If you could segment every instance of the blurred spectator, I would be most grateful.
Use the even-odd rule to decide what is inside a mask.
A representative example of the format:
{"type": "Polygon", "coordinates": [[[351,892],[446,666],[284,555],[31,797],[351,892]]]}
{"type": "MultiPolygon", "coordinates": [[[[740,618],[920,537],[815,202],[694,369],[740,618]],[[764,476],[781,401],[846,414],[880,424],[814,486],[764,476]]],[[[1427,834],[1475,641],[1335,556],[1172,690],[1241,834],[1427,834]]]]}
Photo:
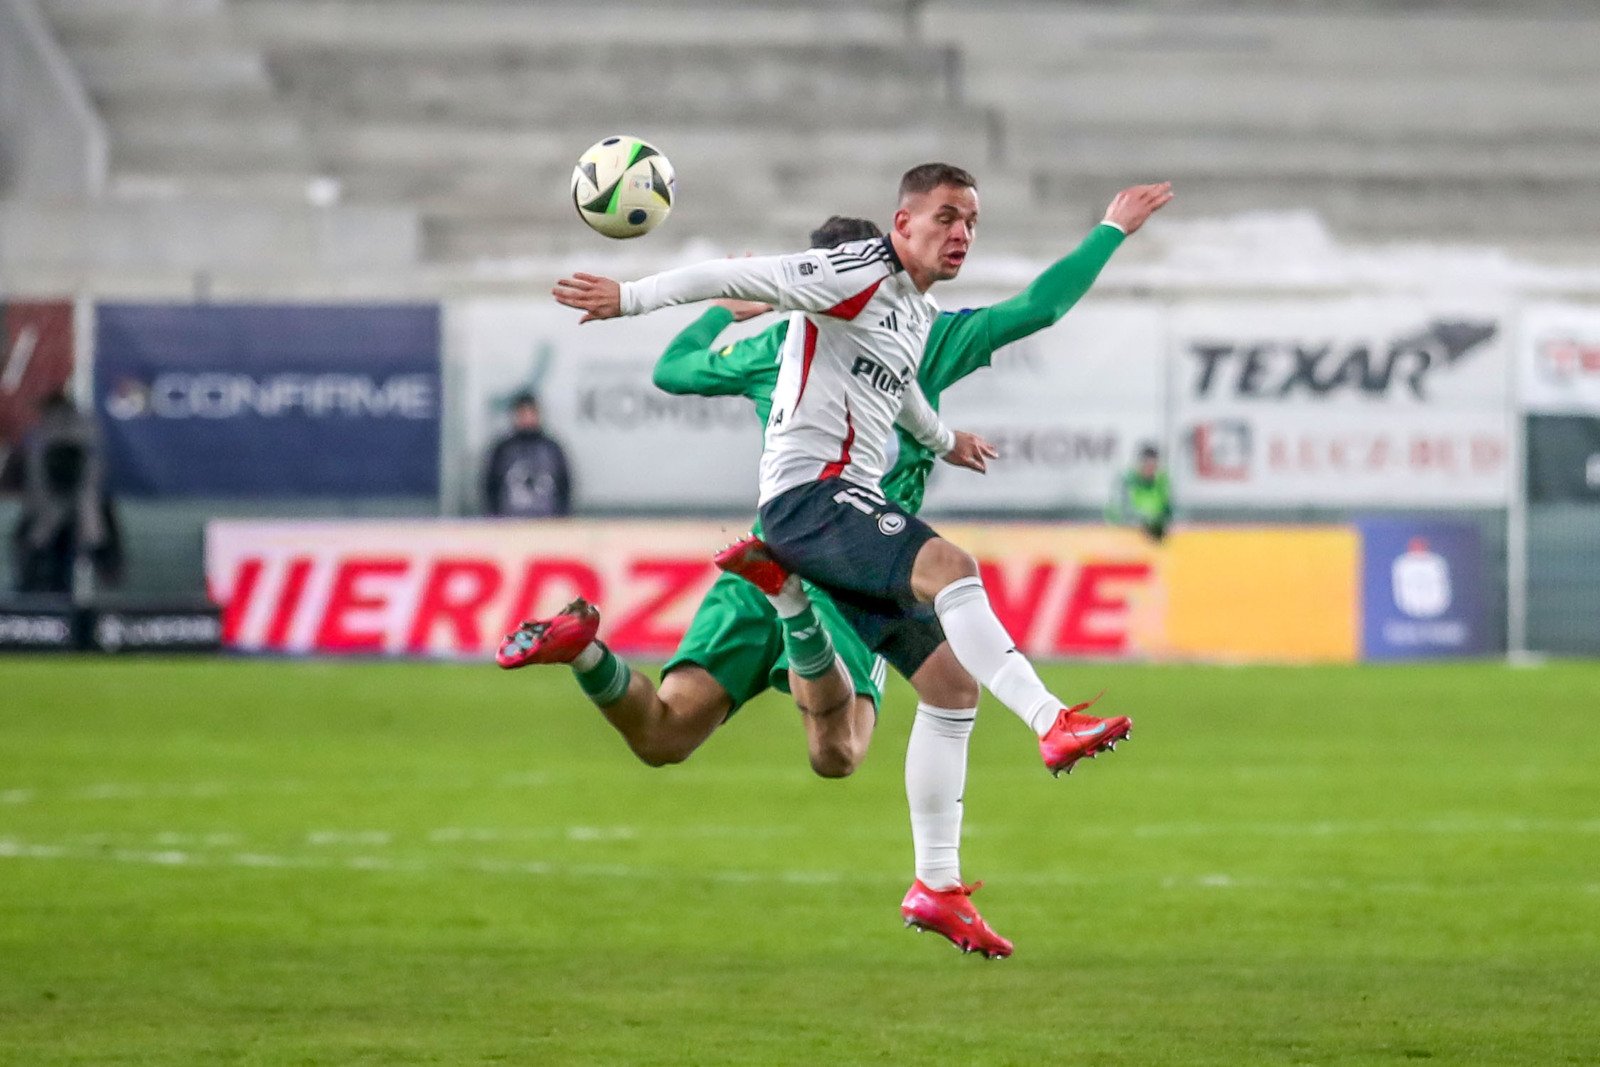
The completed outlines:
{"type": "Polygon", "coordinates": [[[1122,475],[1114,489],[1106,510],[1106,521],[1117,524],[1138,525],[1156,542],[1163,539],[1173,514],[1172,498],[1167,473],[1161,469],[1159,449],[1153,444],[1146,443],[1139,449],[1137,464],[1122,475]]]}
{"type": "Polygon", "coordinates": [[[39,421],[21,447],[24,506],[12,539],[19,593],[74,593],[74,573],[80,557],[91,563],[99,583],[110,585],[120,582],[123,560],[120,533],[112,504],[103,487],[103,467],[97,431],[93,421],[81,414],[64,391],[45,400],[39,421]]]}
{"type": "Polygon", "coordinates": [[[570,513],[571,482],[567,460],[561,446],[543,430],[541,414],[537,399],[532,393],[524,392],[513,398],[512,412],[513,430],[492,448],[487,464],[485,482],[486,511],[490,515],[536,518],[565,516],[570,513]]]}

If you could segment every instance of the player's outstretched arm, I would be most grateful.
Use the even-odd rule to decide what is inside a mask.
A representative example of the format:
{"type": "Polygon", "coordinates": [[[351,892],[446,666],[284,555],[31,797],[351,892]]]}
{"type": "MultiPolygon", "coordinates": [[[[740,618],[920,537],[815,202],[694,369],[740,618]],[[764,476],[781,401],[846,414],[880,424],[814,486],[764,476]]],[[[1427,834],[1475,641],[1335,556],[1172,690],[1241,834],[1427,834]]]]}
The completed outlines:
{"type": "Polygon", "coordinates": [[[715,365],[714,343],[722,331],[736,320],[732,311],[714,306],[674,337],[664,350],[653,369],[652,380],[656,388],[673,395],[727,395],[729,382],[718,379],[711,373],[715,365]]]}
{"type": "MultiPolygon", "coordinates": [[[[766,305],[735,301],[719,301],[699,318],[678,334],[666,348],[653,369],[653,385],[669,394],[706,396],[747,395],[755,383],[764,377],[775,377],[775,369],[754,363],[764,355],[767,363],[772,363],[772,350],[764,347],[759,353],[751,350],[749,340],[718,349],[714,347],[717,337],[731,323],[755,317],[770,309],[766,305]]],[[[775,337],[774,347],[781,342],[787,324],[779,321],[757,338],[775,337]]]]}
{"type": "Polygon", "coordinates": [[[1150,216],[1173,198],[1170,182],[1130,187],[1119,192],[1108,208],[1103,222],[1095,228],[1074,251],[1050,266],[1019,295],[986,309],[991,345],[997,349],[1055,324],[1086,294],[1124,238],[1138,230],[1150,216]]]}
{"type": "Polygon", "coordinates": [[[585,311],[581,323],[627,315],[637,315],[667,307],[719,298],[732,298],[778,305],[783,299],[783,261],[790,257],[753,257],[736,260],[718,260],[659,273],[624,285],[611,278],[579,272],[560,280],[552,292],[559,304],[585,311]]]}
{"type": "Polygon", "coordinates": [[[585,312],[582,322],[626,315],[639,315],[666,307],[720,298],[759,302],[786,310],[825,312],[862,293],[891,271],[886,261],[835,258],[847,254],[837,249],[810,251],[788,255],[717,260],[655,274],[634,282],[618,284],[614,279],[582,273],[560,280],[552,292],[558,302],[585,312]],[[845,270],[836,269],[835,263],[843,263],[845,270]]]}

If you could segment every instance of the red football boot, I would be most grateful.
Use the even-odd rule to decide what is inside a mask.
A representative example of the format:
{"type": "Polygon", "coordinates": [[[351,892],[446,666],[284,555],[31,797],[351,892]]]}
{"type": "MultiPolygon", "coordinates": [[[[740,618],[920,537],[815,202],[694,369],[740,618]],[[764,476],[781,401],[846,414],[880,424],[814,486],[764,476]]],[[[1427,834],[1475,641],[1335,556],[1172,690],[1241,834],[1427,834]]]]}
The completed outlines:
{"type": "Polygon", "coordinates": [[[932,890],[917,878],[900,905],[905,925],[918,930],[931,930],[944,936],[965,953],[978,952],[989,958],[1003,958],[1012,955],[1013,944],[993,931],[972,905],[970,897],[983,884],[962,885],[946,890],[932,890]]]}
{"type": "Polygon", "coordinates": [[[509,670],[533,664],[569,663],[595,638],[600,620],[599,610],[580,596],[567,605],[560,613],[546,620],[529,620],[522,623],[517,630],[506,637],[498,651],[496,661],[501,668],[509,670]]]}
{"type": "Polygon", "coordinates": [[[743,578],[768,595],[774,596],[780,593],[788,573],[772,556],[766,544],[753,533],[725,547],[714,556],[714,562],[719,569],[743,578]]]}
{"type": "Polygon", "coordinates": [[[1125,715],[1103,719],[1085,714],[1085,710],[1098,700],[1097,695],[1093,700],[1063,709],[1050,729],[1039,741],[1040,752],[1047,769],[1057,776],[1064,771],[1070,773],[1074,764],[1085,755],[1092,758],[1100,752],[1114,750],[1116,744],[1130,736],[1132,723],[1125,715]]]}

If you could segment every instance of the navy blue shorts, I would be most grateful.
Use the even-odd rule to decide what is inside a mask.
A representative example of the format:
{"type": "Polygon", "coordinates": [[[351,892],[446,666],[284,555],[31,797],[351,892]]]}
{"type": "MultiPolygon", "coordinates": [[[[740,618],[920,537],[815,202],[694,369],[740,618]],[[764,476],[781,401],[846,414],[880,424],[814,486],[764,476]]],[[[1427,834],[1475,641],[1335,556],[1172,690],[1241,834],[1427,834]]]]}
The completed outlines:
{"type": "Polygon", "coordinates": [[[931,606],[919,603],[912,592],[911,577],[916,557],[923,545],[938,535],[930,526],[875,491],[835,478],[799,485],[764,504],[759,511],[763,539],[780,565],[828,591],[844,616],[871,650],[880,654],[908,679],[945,639],[931,606]]]}
{"type": "Polygon", "coordinates": [[[919,603],[903,615],[891,616],[835,598],[835,603],[840,614],[855,631],[870,650],[881,656],[905,678],[910,679],[946,639],[942,627],[931,605],[919,603]]]}

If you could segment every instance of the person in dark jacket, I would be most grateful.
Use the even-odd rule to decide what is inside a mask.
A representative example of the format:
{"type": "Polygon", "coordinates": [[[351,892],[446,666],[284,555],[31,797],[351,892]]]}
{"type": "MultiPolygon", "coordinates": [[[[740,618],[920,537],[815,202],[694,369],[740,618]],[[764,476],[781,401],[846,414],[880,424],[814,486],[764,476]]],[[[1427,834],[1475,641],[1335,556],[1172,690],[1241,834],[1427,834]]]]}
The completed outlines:
{"type": "Polygon", "coordinates": [[[94,577],[104,586],[119,582],[123,565],[122,545],[115,510],[103,487],[103,464],[98,433],[93,421],[81,413],[64,391],[45,400],[39,422],[25,440],[21,451],[25,503],[12,539],[18,592],[68,594],[78,590],[74,572],[80,558],[92,564],[94,577]]]}
{"type": "Polygon", "coordinates": [[[486,512],[491,515],[530,518],[568,516],[571,506],[571,478],[565,453],[558,443],[543,430],[538,400],[532,393],[524,392],[514,398],[512,410],[513,430],[491,449],[485,473],[486,512]]]}

